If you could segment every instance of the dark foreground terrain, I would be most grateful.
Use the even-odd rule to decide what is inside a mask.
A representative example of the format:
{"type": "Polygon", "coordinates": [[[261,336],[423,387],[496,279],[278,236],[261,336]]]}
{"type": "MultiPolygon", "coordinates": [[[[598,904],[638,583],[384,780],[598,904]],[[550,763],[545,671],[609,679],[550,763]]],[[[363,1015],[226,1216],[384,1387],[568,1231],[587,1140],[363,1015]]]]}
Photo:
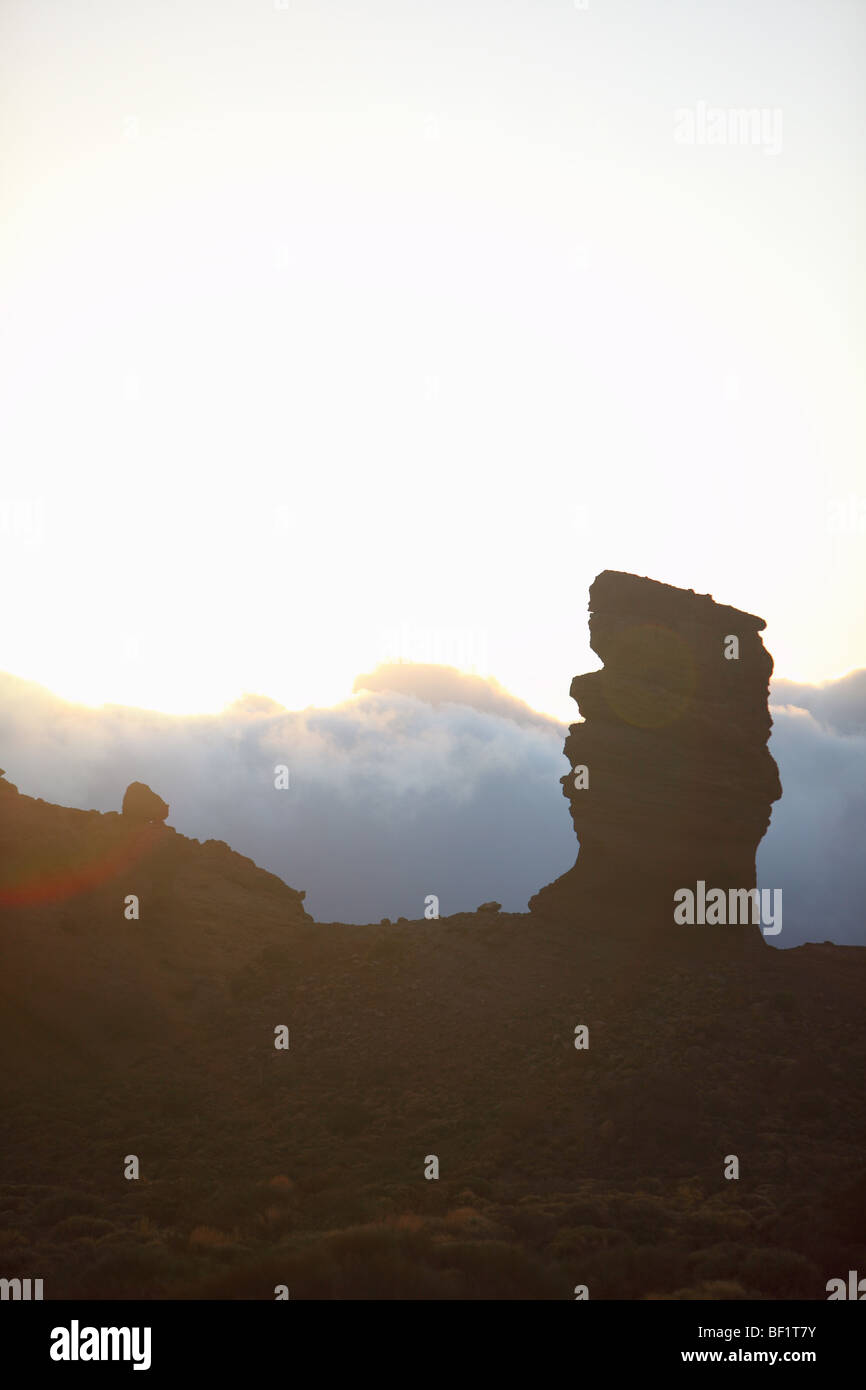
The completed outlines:
{"type": "Polygon", "coordinates": [[[0,800],[0,1044],[3,1056],[0,1276],[42,1277],[46,1298],[273,1298],[275,1285],[287,1284],[292,1298],[571,1298],[583,1283],[591,1298],[826,1299],[826,1281],[866,1267],[864,1000],[866,951],[829,945],[727,950],[723,929],[689,928],[640,935],[624,923],[483,913],[368,927],[313,923],[299,895],[222,844],[188,840],[163,826],[131,827],[125,817],[70,810],[20,796],[5,782],[0,800]],[[139,896],[140,919],[125,919],[124,899],[139,896]],[[274,1029],[286,1024],[290,1049],[275,1050],[274,1029]],[[589,1027],[589,1048],[573,1046],[578,1024],[589,1027]],[[139,1158],[140,1178],[123,1177],[129,1155],[139,1158]],[[430,1155],[439,1157],[439,1180],[423,1176],[430,1155]],[[739,1179],[723,1176],[729,1155],[739,1159],[739,1179]]]}

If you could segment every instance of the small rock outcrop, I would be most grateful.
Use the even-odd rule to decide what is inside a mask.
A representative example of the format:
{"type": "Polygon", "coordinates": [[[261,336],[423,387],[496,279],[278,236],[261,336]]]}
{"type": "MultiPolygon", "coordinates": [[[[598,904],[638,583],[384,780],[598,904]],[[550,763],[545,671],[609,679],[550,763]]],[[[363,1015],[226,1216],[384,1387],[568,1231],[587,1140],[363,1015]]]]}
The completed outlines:
{"type": "Polygon", "coordinates": [[[165,821],[169,811],[169,805],[145,784],[140,782],[133,782],[127,787],[122,804],[122,814],[130,820],[141,824],[165,821]]]}
{"type": "Polygon", "coordinates": [[[581,849],[573,869],[532,898],[529,910],[544,915],[568,913],[614,925],[612,919],[673,925],[673,892],[703,880],[707,889],[754,888],[756,848],[769,825],[772,803],[782,795],[777,766],[767,747],[772,722],[768,708],[768,686],[774,663],[759,637],[766,623],[759,617],[716,602],[710,597],[623,572],[603,571],[590,587],[590,646],[604,662],[604,669],[575,677],[570,690],[585,721],[571,725],[564,749],[573,770],[561,779],[581,849]]]}

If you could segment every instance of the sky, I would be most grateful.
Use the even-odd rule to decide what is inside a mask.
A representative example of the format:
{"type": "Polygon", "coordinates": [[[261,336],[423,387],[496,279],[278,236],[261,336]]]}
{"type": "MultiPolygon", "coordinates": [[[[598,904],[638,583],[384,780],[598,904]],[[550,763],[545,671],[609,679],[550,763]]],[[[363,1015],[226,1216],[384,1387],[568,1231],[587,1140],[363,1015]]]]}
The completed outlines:
{"type": "Polygon", "coordinates": [[[436,662],[494,677],[513,695],[560,722],[573,719],[570,676],[599,664],[586,647],[587,587],[602,568],[623,569],[703,592],[768,619],[764,640],[782,678],[814,685],[866,665],[866,486],[863,479],[864,165],[863,6],[855,3],[517,0],[328,2],[6,0],[0,10],[0,386],[4,441],[0,466],[0,583],[5,600],[0,667],[73,701],[212,715],[252,690],[295,710],[336,706],[382,661],[436,662]]]}

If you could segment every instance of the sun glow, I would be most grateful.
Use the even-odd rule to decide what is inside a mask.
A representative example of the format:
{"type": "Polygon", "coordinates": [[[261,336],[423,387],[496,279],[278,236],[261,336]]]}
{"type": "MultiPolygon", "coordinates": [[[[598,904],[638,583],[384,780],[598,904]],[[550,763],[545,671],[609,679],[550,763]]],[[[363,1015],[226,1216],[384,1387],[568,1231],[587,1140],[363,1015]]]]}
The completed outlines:
{"type": "MultiPolygon", "coordinates": [[[[126,703],[182,713],[217,710],[249,689],[294,707],[345,699],[357,674],[388,658],[389,632],[465,633],[491,673],[535,707],[573,718],[567,683],[594,661],[585,643],[584,592],[600,569],[623,569],[705,592],[768,618],[766,641],[779,673],[817,681],[862,663],[865,644],[861,415],[857,406],[862,293],[853,234],[849,253],[838,244],[839,211],[857,161],[834,129],[846,114],[816,100],[806,144],[787,125],[781,150],[682,145],[674,138],[675,80],[616,48],[616,65],[631,64],[608,108],[596,84],[581,80],[573,9],[511,34],[497,10],[498,42],[539,45],[545,59],[522,73],[518,115],[513,84],[500,88],[485,57],[490,30],[469,12],[436,16],[467,62],[456,75],[448,47],[430,49],[431,90],[421,94],[402,62],[350,36],[331,41],[324,18],[261,7],[239,63],[232,11],[207,7],[208,71],[199,76],[201,28],[172,13],[172,65],[164,63],[158,23],[145,32],[113,7],[96,5],[107,21],[86,44],[73,13],[57,8],[50,52],[37,22],[19,5],[5,45],[7,223],[3,235],[5,454],[0,503],[0,582],[7,597],[0,664],[77,701],[126,703]]],[[[721,52],[717,77],[738,70],[721,52]]]]}

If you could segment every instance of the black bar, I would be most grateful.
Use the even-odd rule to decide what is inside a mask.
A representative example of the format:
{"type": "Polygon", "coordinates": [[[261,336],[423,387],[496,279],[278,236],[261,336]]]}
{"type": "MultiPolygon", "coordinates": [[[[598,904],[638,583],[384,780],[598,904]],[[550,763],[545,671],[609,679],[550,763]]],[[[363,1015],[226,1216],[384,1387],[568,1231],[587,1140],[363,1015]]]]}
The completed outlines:
{"type": "Polygon", "coordinates": [[[290,1298],[284,1302],[6,1302],[0,1305],[0,1370],[7,1374],[16,1366],[19,1376],[48,1372],[57,1383],[70,1376],[134,1376],[133,1357],[143,1362],[148,1352],[143,1329],[150,1329],[150,1365],[139,1373],[142,1383],[187,1373],[214,1378],[272,1368],[305,1379],[346,1366],[354,1381],[368,1373],[411,1381],[440,1365],[444,1374],[483,1368],[486,1380],[498,1361],[513,1376],[524,1359],[534,1384],[555,1377],[557,1364],[575,1372],[663,1374],[676,1367],[715,1364],[732,1371],[743,1365],[761,1365],[773,1369],[802,1366],[825,1379],[852,1366],[863,1348],[866,1311],[845,1302],[781,1302],[575,1301],[567,1310],[556,1303],[468,1302],[435,1303],[307,1302],[290,1298]],[[88,1328],[131,1329],[128,1342],[118,1339],[118,1351],[127,1351],[130,1360],[53,1360],[50,1348],[88,1350],[94,1343],[88,1328]]]}

